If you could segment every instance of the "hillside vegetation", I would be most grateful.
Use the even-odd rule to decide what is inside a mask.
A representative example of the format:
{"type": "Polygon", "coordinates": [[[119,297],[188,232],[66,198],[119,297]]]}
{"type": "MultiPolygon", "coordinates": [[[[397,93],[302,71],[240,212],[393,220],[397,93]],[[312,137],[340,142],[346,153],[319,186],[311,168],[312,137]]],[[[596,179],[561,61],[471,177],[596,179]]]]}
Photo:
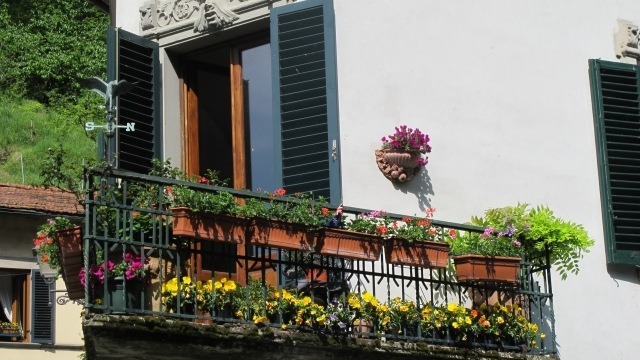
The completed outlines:
{"type": "MultiPolygon", "coordinates": [[[[19,100],[0,97],[0,154],[0,183],[22,183],[34,185],[41,185],[46,183],[46,171],[57,171],[62,175],[76,178],[79,183],[82,164],[96,159],[96,146],[93,138],[94,134],[87,134],[81,125],[67,121],[64,116],[52,110],[48,110],[38,102],[31,100],[19,100]],[[56,158],[60,155],[64,156],[61,165],[56,158]]],[[[57,184],[50,181],[49,185],[55,185],[68,188],[69,184],[57,184]]]]}
{"type": "Polygon", "coordinates": [[[98,106],[103,102],[98,95],[81,87],[78,79],[96,76],[104,79],[106,72],[106,32],[109,19],[86,0],[59,0],[53,1],[21,0],[17,1],[0,1],[0,182],[40,185],[75,186],[66,180],[72,178],[79,183],[82,163],[96,158],[95,134],[86,134],[83,126],[86,121],[104,123],[104,110],[98,106]]]}

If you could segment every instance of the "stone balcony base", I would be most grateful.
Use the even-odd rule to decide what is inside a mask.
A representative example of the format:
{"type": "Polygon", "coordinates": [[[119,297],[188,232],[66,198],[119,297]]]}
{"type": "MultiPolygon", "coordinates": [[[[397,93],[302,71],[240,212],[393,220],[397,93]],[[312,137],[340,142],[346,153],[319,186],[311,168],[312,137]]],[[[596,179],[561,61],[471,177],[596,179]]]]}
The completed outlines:
{"type": "Polygon", "coordinates": [[[224,357],[225,360],[244,360],[249,359],[272,360],[316,360],[339,359],[394,360],[415,359],[428,360],[467,359],[504,359],[551,360],[559,359],[556,355],[546,356],[435,345],[420,341],[401,341],[376,338],[363,338],[351,336],[332,336],[272,327],[258,327],[252,324],[231,323],[204,325],[153,316],[122,316],[95,314],[84,317],[83,326],[87,359],[118,359],[207,359],[224,357]]]}

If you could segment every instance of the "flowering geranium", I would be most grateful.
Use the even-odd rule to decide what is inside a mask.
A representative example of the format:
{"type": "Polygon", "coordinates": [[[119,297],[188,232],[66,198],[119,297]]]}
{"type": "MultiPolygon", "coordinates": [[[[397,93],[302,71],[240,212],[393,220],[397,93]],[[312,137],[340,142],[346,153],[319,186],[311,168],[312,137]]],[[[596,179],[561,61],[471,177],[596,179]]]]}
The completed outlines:
{"type": "Polygon", "coordinates": [[[378,211],[374,211],[367,213],[358,214],[355,218],[349,220],[345,226],[347,230],[369,234],[374,234],[382,236],[388,236],[390,231],[389,226],[391,222],[385,211],[380,210],[378,211]]]}
{"type": "MultiPolygon", "coordinates": [[[[382,148],[389,150],[404,151],[425,154],[431,152],[431,147],[429,144],[429,137],[427,134],[423,134],[419,129],[408,128],[405,124],[395,128],[395,133],[382,138],[382,148]]],[[[424,166],[427,164],[427,157],[419,157],[418,162],[419,165],[424,166]]]]}
{"type": "Polygon", "coordinates": [[[56,235],[56,230],[61,230],[68,229],[74,226],[69,219],[61,217],[57,217],[46,220],[48,221],[40,226],[36,236],[33,240],[34,250],[38,256],[38,260],[43,263],[47,263],[51,268],[56,270],[60,269],[60,262],[58,256],[59,251],[59,246],[56,235]]]}
{"type": "Polygon", "coordinates": [[[390,225],[391,234],[396,237],[410,242],[421,241],[444,241],[445,234],[443,229],[433,226],[431,222],[435,208],[428,208],[424,218],[415,218],[407,217],[403,218],[401,223],[399,224],[395,221],[390,225]]]}

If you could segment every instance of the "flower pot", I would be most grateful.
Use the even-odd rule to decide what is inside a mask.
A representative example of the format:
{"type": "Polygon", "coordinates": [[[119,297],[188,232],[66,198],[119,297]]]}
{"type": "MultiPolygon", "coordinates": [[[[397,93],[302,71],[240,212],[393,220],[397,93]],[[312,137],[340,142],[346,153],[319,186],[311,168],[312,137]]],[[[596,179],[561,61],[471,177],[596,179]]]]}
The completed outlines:
{"type": "Polygon", "coordinates": [[[521,258],[507,257],[492,257],[480,255],[469,254],[465,255],[454,256],[454,262],[456,266],[456,276],[459,282],[499,282],[516,283],[521,258]]]}
{"type": "Polygon", "coordinates": [[[308,250],[313,248],[315,241],[316,233],[308,230],[306,226],[299,224],[284,221],[259,218],[253,218],[249,226],[248,235],[252,244],[290,250],[308,250]]]}
{"type": "Polygon", "coordinates": [[[333,228],[324,228],[320,230],[318,243],[316,245],[316,251],[322,254],[357,260],[362,260],[377,261],[382,251],[381,237],[374,235],[333,228]]]}
{"type": "Polygon", "coordinates": [[[84,266],[83,261],[83,253],[82,249],[83,241],[82,228],[77,226],[69,229],[57,230],[56,234],[59,246],[60,252],[59,256],[62,276],[67,288],[68,295],[71,300],[78,300],[84,298],[84,287],[80,282],[80,276],[79,278],[80,269],[84,266]]]}
{"type": "Polygon", "coordinates": [[[429,241],[425,241],[409,242],[403,239],[395,238],[385,243],[385,258],[388,263],[393,264],[416,266],[426,268],[446,268],[448,264],[449,249],[449,245],[445,243],[429,241]]]}
{"type": "Polygon", "coordinates": [[[356,333],[373,333],[374,329],[373,328],[373,322],[369,320],[359,319],[355,319],[353,323],[353,332],[356,333]]]}
{"type": "Polygon", "coordinates": [[[142,282],[138,279],[126,281],[124,277],[107,278],[107,293],[105,297],[105,305],[116,309],[111,311],[112,314],[121,314],[126,313],[128,309],[141,310],[141,298],[143,286],[142,282]],[[125,281],[126,283],[126,290],[125,287],[125,281]]]}
{"type": "Polygon", "coordinates": [[[248,219],[228,215],[201,213],[197,213],[186,207],[171,208],[173,221],[173,236],[182,236],[205,240],[243,244],[245,240],[248,222],[248,219]]]}
{"type": "Polygon", "coordinates": [[[401,183],[413,179],[420,171],[422,166],[418,165],[418,160],[421,154],[414,152],[409,152],[395,151],[384,149],[375,150],[376,161],[379,169],[385,177],[393,182],[401,183]]]}

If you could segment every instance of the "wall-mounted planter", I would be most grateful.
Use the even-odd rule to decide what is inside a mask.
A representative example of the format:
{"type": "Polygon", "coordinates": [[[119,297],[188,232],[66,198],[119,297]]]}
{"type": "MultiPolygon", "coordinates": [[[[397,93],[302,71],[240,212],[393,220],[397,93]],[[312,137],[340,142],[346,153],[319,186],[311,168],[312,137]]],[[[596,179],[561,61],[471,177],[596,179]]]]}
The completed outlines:
{"type": "Polygon", "coordinates": [[[464,255],[454,256],[454,261],[456,268],[456,276],[459,282],[499,282],[516,283],[520,264],[522,258],[506,257],[501,257],[497,256],[493,257],[488,256],[468,254],[464,255]]]}
{"type": "Polygon", "coordinates": [[[252,244],[277,248],[292,250],[306,250],[313,249],[316,237],[316,232],[307,230],[309,229],[303,224],[292,223],[284,221],[259,218],[253,218],[249,226],[248,235],[252,244]]]}
{"type": "Polygon", "coordinates": [[[202,213],[197,213],[186,207],[171,208],[173,221],[173,235],[178,236],[191,237],[197,239],[242,244],[245,242],[249,220],[244,218],[226,215],[202,213]]]}
{"type": "Polygon", "coordinates": [[[57,230],[56,234],[59,246],[60,252],[59,256],[63,279],[67,287],[68,297],[72,300],[84,299],[84,287],[80,282],[80,276],[79,278],[80,269],[84,266],[83,261],[83,253],[82,248],[83,240],[82,229],[79,225],[69,229],[57,230]]]}
{"type": "Polygon", "coordinates": [[[426,241],[409,242],[403,239],[394,238],[387,241],[384,246],[385,250],[385,257],[387,262],[392,264],[416,266],[426,268],[446,268],[448,264],[449,252],[449,245],[446,243],[426,241]]]}
{"type": "Polygon", "coordinates": [[[410,152],[394,151],[382,149],[377,149],[375,152],[376,162],[379,169],[386,178],[393,182],[400,183],[409,181],[415,177],[420,171],[422,167],[419,164],[420,153],[414,152],[410,152]]]}
{"type": "Polygon", "coordinates": [[[324,228],[320,230],[318,242],[316,245],[316,251],[322,254],[357,260],[362,260],[377,261],[381,255],[382,249],[382,241],[381,237],[375,235],[367,234],[346,230],[331,228],[324,228]]]}

